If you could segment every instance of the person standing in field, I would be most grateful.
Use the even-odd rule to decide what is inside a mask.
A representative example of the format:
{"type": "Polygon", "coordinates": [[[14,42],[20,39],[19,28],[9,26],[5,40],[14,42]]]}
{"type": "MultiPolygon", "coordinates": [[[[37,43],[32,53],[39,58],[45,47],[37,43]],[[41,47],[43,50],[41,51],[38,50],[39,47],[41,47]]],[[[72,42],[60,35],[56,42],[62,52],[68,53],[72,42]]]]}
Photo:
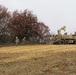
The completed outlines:
{"type": "Polygon", "coordinates": [[[26,40],[25,36],[22,40],[22,44],[25,44],[26,40]]]}
{"type": "Polygon", "coordinates": [[[17,36],[15,41],[16,45],[20,44],[19,43],[19,38],[17,36]]]}

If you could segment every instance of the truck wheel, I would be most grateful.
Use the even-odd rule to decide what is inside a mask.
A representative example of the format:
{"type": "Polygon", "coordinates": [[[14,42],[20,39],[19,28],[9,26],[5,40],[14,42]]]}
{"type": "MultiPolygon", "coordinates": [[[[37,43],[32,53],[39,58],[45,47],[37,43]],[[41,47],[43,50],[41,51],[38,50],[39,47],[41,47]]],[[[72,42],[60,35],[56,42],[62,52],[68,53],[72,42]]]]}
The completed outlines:
{"type": "Polygon", "coordinates": [[[74,44],[76,44],[76,40],[75,39],[74,44]]]}
{"type": "Polygon", "coordinates": [[[69,44],[68,40],[65,40],[65,44],[69,44]]]}
{"type": "Polygon", "coordinates": [[[76,40],[75,43],[76,45],[76,40]]]}
{"type": "Polygon", "coordinates": [[[60,40],[59,44],[64,44],[64,40],[60,40]]]}

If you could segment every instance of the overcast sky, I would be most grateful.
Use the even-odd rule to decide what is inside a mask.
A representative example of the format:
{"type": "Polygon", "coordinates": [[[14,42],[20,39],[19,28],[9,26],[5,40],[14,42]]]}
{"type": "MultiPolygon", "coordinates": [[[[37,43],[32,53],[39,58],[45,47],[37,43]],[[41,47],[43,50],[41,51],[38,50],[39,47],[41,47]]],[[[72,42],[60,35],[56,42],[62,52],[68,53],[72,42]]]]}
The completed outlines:
{"type": "Polygon", "coordinates": [[[17,9],[18,10],[23,10],[27,9],[33,11],[33,15],[34,13],[38,18],[38,20],[44,22],[48,27],[49,25],[49,27],[51,31],[52,32],[56,33],[57,29],[58,29],[63,26],[65,25],[66,27],[67,32],[70,33],[74,33],[75,30],[76,32],[76,0],[0,0],[0,5],[2,5],[8,8],[8,10],[13,11],[17,9]]]}

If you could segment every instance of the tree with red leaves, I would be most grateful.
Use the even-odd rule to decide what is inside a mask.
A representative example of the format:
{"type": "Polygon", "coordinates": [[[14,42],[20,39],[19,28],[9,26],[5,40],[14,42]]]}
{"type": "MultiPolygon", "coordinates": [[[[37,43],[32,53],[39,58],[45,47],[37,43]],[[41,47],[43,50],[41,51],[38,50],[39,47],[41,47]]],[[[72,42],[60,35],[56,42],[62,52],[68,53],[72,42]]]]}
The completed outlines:
{"type": "Polygon", "coordinates": [[[43,39],[49,37],[50,33],[49,34],[49,29],[45,24],[41,22],[42,23],[38,22],[37,16],[36,18],[35,14],[34,16],[31,11],[25,10],[22,12],[14,11],[11,18],[10,19],[8,24],[7,25],[8,28],[11,35],[11,36],[15,38],[15,37],[19,37],[20,41],[23,37],[26,37],[26,41],[27,39],[29,42],[30,38],[35,38],[34,41],[35,42],[38,37],[38,41],[40,38],[43,39]]]}

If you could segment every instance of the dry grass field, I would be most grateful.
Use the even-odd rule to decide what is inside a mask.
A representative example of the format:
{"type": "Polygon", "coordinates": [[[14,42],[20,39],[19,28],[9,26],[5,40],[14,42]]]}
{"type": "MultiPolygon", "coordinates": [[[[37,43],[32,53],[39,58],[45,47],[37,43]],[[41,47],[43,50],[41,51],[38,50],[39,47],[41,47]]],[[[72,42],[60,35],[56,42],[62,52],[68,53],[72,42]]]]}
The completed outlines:
{"type": "Polygon", "coordinates": [[[10,46],[0,47],[0,75],[76,75],[76,45],[27,45],[23,46],[10,46]]]}

